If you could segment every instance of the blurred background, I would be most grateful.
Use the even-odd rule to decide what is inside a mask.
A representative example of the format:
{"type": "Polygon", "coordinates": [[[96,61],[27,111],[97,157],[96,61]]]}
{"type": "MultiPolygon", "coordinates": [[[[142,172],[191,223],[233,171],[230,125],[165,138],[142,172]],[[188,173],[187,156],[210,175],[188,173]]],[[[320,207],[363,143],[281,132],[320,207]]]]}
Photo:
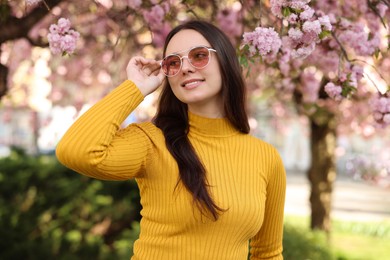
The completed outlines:
{"type": "MultiPolygon", "coordinates": [[[[2,0],[0,4],[0,193],[0,259],[128,259],[132,254],[132,246],[139,233],[140,208],[138,189],[134,181],[112,182],[90,179],[75,173],[59,164],[54,155],[56,144],[70,125],[86,110],[124,80],[126,63],[134,54],[161,60],[163,40],[172,27],[188,19],[205,19],[217,25],[229,36],[237,51],[248,84],[250,120],[252,134],[274,145],[281,154],[287,173],[287,194],[285,208],[284,259],[390,259],[390,114],[389,1],[354,1],[324,4],[318,1],[173,1],[97,0],[93,1],[31,0],[2,0]],[[272,45],[247,40],[252,32],[262,39],[272,39],[272,45]],[[313,24],[321,26],[316,34],[306,28],[313,24]],[[302,29],[302,38],[297,44],[296,31],[302,29]]],[[[154,116],[158,92],[147,97],[122,125],[145,121],[154,116]]]]}

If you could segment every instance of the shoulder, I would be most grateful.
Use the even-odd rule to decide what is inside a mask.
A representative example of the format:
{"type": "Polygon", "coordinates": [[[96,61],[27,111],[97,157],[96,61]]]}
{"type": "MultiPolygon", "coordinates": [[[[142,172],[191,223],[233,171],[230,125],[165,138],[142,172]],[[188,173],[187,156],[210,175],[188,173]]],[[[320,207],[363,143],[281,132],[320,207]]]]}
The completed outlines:
{"type": "Polygon", "coordinates": [[[247,136],[248,142],[255,146],[258,150],[262,152],[266,152],[276,154],[274,153],[278,154],[278,152],[275,146],[253,135],[249,134],[245,135],[247,136]]]}
{"type": "Polygon", "coordinates": [[[128,125],[120,131],[126,132],[128,131],[139,132],[143,132],[144,134],[152,136],[162,134],[162,131],[151,122],[143,122],[139,123],[132,123],[128,125]]]}
{"type": "Polygon", "coordinates": [[[134,123],[129,125],[129,127],[136,127],[143,130],[144,131],[150,133],[161,133],[161,130],[151,122],[142,122],[140,123],[134,123]]]}
{"type": "Polygon", "coordinates": [[[252,143],[253,149],[258,157],[259,159],[260,157],[263,164],[263,166],[267,166],[272,168],[275,167],[279,167],[283,166],[283,164],[282,159],[279,152],[275,146],[259,138],[252,135],[248,135],[248,142],[252,143]]]}
{"type": "Polygon", "coordinates": [[[162,131],[151,122],[142,122],[140,123],[132,123],[127,126],[120,131],[120,135],[124,136],[129,135],[134,135],[143,136],[149,139],[156,141],[163,141],[160,139],[163,139],[163,135],[162,131]]]}
{"type": "Polygon", "coordinates": [[[264,159],[266,172],[269,180],[273,180],[278,182],[282,182],[280,183],[281,187],[285,186],[286,174],[286,173],[283,161],[281,156],[279,152],[275,146],[258,138],[254,137],[257,141],[261,151],[262,156],[264,159]]]}

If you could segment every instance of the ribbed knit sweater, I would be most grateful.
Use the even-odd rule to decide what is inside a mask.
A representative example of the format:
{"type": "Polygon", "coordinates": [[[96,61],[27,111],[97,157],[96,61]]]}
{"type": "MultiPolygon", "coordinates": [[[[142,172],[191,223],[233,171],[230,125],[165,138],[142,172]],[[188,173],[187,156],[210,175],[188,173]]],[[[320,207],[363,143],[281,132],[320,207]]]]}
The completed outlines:
{"type": "Polygon", "coordinates": [[[189,139],[205,167],[210,193],[217,205],[225,210],[216,221],[201,215],[199,209],[193,204],[192,197],[182,184],[176,188],[179,177],[177,163],[167,149],[162,131],[150,122],[142,123],[134,123],[122,129],[120,125],[145,97],[131,81],[127,80],[93,106],[72,125],[60,141],[56,150],[57,157],[64,165],[84,175],[103,180],[126,180],[135,178],[140,190],[142,208],[139,240],[135,242],[133,260],[242,260],[247,259],[250,240],[251,259],[282,259],[282,236],[286,178],[284,168],[278,152],[270,145],[248,134],[239,133],[225,118],[211,119],[189,113],[189,139]]]}

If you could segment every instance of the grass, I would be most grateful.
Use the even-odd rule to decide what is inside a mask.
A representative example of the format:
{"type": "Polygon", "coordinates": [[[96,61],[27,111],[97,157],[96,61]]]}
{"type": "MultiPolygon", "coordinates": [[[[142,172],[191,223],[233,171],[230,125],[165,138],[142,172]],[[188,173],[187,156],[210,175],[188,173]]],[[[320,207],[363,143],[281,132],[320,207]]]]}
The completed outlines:
{"type": "MultiPolygon", "coordinates": [[[[329,248],[333,255],[333,259],[338,260],[390,260],[390,221],[382,222],[351,222],[336,220],[332,222],[332,230],[329,242],[329,248]]],[[[286,225],[295,227],[305,231],[309,230],[309,217],[286,216],[285,221],[286,225]]]]}
{"type": "Polygon", "coordinates": [[[344,234],[335,232],[332,241],[333,249],[338,259],[359,260],[365,260],[390,259],[390,240],[382,238],[364,235],[344,234]]]}

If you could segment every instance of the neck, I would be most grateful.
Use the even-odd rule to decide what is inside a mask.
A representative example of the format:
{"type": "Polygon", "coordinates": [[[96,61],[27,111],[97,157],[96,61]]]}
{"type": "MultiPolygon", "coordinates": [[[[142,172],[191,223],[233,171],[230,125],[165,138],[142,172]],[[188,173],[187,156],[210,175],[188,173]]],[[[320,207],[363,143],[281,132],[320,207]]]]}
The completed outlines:
{"type": "Polygon", "coordinates": [[[188,110],[192,113],[203,117],[212,118],[221,118],[225,117],[225,115],[224,110],[222,105],[219,104],[222,102],[218,102],[218,104],[214,103],[213,104],[207,103],[203,104],[203,103],[192,104],[188,104],[188,110]]]}
{"type": "Polygon", "coordinates": [[[208,136],[219,136],[219,137],[235,135],[240,132],[231,124],[227,118],[215,118],[205,117],[189,112],[189,127],[190,125],[189,132],[191,134],[198,134],[208,136]]]}

